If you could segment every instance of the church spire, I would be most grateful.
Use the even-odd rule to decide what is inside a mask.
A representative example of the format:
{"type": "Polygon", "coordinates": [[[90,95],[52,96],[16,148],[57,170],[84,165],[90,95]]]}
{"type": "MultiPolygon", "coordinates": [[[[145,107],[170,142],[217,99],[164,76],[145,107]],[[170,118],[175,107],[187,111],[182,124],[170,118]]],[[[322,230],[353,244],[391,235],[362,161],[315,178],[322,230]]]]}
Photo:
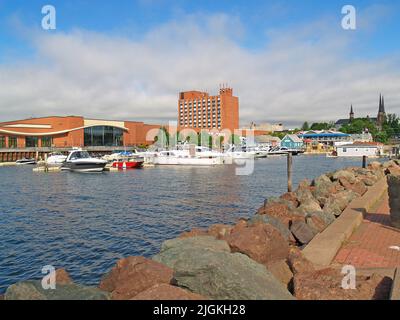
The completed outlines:
{"type": "Polygon", "coordinates": [[[354,113],[352,104],[351,103],[350,116],[350,122],[354,120],[354,113]]]}

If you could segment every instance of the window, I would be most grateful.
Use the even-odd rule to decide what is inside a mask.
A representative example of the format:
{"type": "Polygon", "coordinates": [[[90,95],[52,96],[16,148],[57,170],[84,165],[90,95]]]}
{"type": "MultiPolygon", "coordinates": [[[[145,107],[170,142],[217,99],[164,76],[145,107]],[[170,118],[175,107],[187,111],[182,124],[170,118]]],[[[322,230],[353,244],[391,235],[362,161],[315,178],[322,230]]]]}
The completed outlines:
{"type": "Polygon", "coordinates": [[[26,137],[25,138],[25,147],[30,148],[38,147],[38,137],[34,137],[28,136],[26,137]]]}
{"type": "Polygon", "coordinates": [[[117,128],[110,126],[94,126],[96,127],[84,128],[84,146],[123,146],[123,129],[117,128]]]}
{"type": "Polygon", "coordinates": [[[17,148],[17,137],[13,136],[9,136],[11,137],[8,137],[8,147],[11,148],[17,148]]]}
{"type": "Polygon", "coordinates": [[[4,136],[0,136],[0,148],[6,148],[6,138],[4,136]]]}
{"type": "Polygon", "coordinates": [[[51,147],[53,143],[53,138],[51,137],[42,137],[41,140],[41,147],[51,147]]]}

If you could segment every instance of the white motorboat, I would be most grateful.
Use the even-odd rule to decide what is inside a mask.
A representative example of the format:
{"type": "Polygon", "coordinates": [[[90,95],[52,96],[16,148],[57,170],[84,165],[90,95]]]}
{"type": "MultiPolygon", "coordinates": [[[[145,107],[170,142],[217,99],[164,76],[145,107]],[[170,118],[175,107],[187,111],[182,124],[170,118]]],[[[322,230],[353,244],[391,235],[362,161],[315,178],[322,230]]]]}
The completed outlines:
{"type": "Polygon", "coordinates": [[[79,172],[102,172],[107,164],[107,161],[102,159],[92,158],[87,151],[82,150],[78,149],[79,150],[72,150],[69,154],[66,160],[62,165],[62,170],[67,170],[79,172]]]}
{"type": "Polygon", "coordinates": [[[211,166],[221,164],[221,159],[218,157],[203,157],[193,156],[174,150],[168,151],[162,151],[158,153],[153,159],[153,164],[158,165],[178,165],[199,166],[211,166]]]}
{"type": "Polygon", "coordinates": [[[35,159],[31,158],[31,159],[22,158],[24,159],[20,159],[16,161],[16,164],[19,165],[33,165],[37,163],[35,159]]]}
{"type": "Polygon", "coordinates": [[[59,165],[65,162],[67,158],[67,156],[61,153],[53,152],[55,153],[51,153],[47,159],[46,162],[47,165],[59,165]]]}

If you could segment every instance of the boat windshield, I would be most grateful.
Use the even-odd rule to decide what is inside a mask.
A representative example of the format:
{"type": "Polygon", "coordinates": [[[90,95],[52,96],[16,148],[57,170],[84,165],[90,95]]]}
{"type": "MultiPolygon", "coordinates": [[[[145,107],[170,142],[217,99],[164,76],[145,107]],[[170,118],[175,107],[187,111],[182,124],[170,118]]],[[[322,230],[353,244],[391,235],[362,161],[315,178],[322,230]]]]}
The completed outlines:
{"type": "Polygon", "coordinates": [[[70,158],[71,160],[80,159],[90,158],[90,156],[88,152],[86,151],[77,151],[73,153],[70,158]]]}

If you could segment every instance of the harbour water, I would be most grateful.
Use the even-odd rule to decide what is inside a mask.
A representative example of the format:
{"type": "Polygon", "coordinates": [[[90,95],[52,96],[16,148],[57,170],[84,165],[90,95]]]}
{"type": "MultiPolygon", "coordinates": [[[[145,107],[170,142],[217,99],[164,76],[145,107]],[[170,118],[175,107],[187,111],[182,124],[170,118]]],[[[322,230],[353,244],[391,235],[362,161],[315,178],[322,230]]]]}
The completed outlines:
{"type": "MultiPolygon", "coordinates": [[[[135,170],[97,174],[59,173],[34,173],[31,166],[0,168],[0,294],[10,285],[20,280],[42,278],[41,269],[46,265],[65,268],[76,282],[89,285],[97,285],[101,276],[114,265],[117,259],[131,255],[142,255],[149,257],[158,252],[162,242],[194,227],[206,227],[215,223],[233,223],[240,217],[251,217],[266,198],[280,195],[286,191],[286,157],[274,157],[256,161],[254,173],[248,176],[236,176],[234,166],[221,166],[204,168],[186,167],[158,167],[135,170]]],[[[298,156],[293,159],[293,182],[295,187],[303,178],[311,179],[323,173],[349,166],[361,166],[361,159],[327,158],[323,156],[298,156]]]]}

